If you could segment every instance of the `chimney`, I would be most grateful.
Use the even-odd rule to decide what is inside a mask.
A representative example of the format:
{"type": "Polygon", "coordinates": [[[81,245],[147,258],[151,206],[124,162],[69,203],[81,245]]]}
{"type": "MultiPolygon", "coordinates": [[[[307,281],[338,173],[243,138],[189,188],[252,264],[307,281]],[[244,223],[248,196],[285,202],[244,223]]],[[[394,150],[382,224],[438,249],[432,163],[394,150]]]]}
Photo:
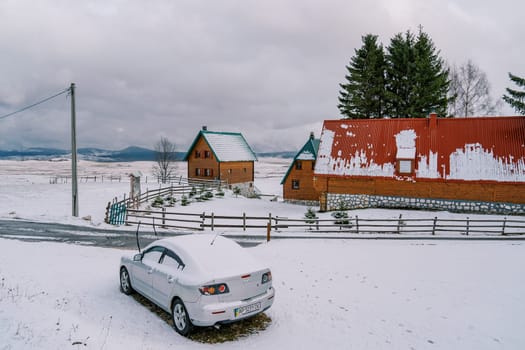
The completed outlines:
{"type": "Polygon", "coordinates": [[[314,132],[312,132],[314,131],[310,132],[310,138],[312,141],[315,137],[314,136],[314,132]]]}
{"type": "Polygon", "coordinates": [[[437,126],[437,114],[433,112],[429,114],[429,121],[430,119],[429,125],[430,129],[435,129],[437,126]]]}
{"type": "Polygon", "coordinates": [[[207,131],[207,126],[202,126],[202,130],[205,131],[207,131]]]}

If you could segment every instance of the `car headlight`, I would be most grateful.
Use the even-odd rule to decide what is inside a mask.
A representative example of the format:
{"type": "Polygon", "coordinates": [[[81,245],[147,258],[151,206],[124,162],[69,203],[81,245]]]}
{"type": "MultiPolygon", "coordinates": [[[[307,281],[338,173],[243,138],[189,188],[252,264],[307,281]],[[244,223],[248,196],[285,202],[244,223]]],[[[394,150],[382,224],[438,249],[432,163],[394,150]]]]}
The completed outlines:
{"type": "Polygon", "coordinates": [[[215,295],[229,293],[229,289],[227,285],[223,283],[220,284],[206,285],[199,288],[200,293],[203,295],[215,295]]]}
{"type": "Polygon", "coordinates": [[[270,271],[265,273],[262,276],[262,281],[261,279],[262,284],[264,284],[270,282],[272,279],[272,275],[270,271]]]}

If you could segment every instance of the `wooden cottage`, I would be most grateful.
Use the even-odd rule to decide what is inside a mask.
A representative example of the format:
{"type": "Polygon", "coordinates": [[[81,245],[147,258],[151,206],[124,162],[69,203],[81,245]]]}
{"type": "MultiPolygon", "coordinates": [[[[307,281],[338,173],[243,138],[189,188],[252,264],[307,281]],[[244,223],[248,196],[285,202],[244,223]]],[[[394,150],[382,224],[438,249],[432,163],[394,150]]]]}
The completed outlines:
{"type": "Polygon", "coordinates": [[[324,122],[314,175],[314,187],[320,192],[321,210],[331,210],[342,202],[349,208],[380,207],[431,209],[518,214],[525,214],[525,117],[438,118],[432,113],[429,118],[413,119],[385,119],[329,120],[324,122]]]}
{"type": "Polygon", "coordinates": [[[313,179],[313,174],[320,140],[315,138],[312,131],[308,140],[295,156],[286,173],[281,182],[283,189],[283,197],[286,201],[317,202],[319,199],[319,192],[314,188],[313,179]]]}
{"type": "Polygon", "coordinates": [[[254,175],[254,163],[257,159],[255,154],[246,141],[241,133],[221,132],[208,131],[206,127],[203,127],[194,140],[185,156],[184,160],[188,162],[188,179],[204,179],[225,181],[229,184],[245,184],[249,187],[253,187],[254,175]]]}

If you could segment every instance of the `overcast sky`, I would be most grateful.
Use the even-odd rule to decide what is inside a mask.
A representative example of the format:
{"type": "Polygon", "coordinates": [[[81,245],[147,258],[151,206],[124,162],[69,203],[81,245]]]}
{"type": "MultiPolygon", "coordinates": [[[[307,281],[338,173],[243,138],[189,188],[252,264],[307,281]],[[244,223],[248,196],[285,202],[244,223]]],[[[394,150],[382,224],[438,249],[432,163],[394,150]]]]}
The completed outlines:
{"type": "MultiPolygon", "coordinates": [[[[208,130],[241,132],[256,151],[299,150],[312,130],[319,137],[323,120],[341,118],[336,106],[340,83],[344,82],[345,68],[366,33],[377,34],[385,47],[395,34],[409,29],[415,32],[420,23],[431,37],[444,59],[451,63],[461,64],[470,59],[487,73],[494,97],[501,97],[506,87],[514,87],[508,79],[507,72],[525,77],[525,1],[511,0],[490,1],[486,0],[327,0],[321,1],[299,0],[241,0],[235,1],[121,0],[81,1],[55,0],[0,0],[0,116],[61,91],[74,82],[76,86],[77,122],[77,146],[117,149],[135,145],[152,149],[162,135],[176,144],[178,150],[185,151],[202,126],[207,124],[208,130]]],[[[0,120],[0,149],[16,149],[32,147],[70,148],[70,98],[62,96],[23,113],[0,120]]],[[[505,104],[500,112],[504,115],[514,115],[514,111],[505,104]]]]}

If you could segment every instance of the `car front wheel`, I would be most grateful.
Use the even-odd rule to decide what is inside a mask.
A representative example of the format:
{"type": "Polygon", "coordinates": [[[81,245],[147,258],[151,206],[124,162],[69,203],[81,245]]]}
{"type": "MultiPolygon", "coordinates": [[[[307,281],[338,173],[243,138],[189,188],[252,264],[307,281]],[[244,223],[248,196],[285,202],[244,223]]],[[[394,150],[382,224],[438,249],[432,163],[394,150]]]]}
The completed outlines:
{"type": "Polygon", "coordinates": [[[183,303],[179,298],[173,303],[172,314],[173,324],[176,331],[180,334],[184,336],[188,335],[191,331],[193,327],[186,309],[183,303]]]}
{"type": "Polygon", "coordinates": [[[122,267],[120,271],[120,289],[124,294],[128,295],[132,294],[133,290],[133,289],[131,285],[130,279],[128,271],[125,267],[122,267]]]}

